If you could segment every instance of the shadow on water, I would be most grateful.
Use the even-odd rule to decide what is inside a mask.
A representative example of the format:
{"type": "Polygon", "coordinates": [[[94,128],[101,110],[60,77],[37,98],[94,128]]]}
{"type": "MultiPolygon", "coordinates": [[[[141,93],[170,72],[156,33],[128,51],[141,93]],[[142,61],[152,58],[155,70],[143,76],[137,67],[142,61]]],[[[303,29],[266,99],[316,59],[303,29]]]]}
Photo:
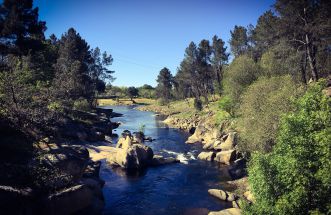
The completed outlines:
{"type": "Polygon", "coordinates": [[[208,194],[207,189],[220,187],[220,182],[230,179],[226,168],[214,163],[197,160],[197,156],[202,146],[186,144],[187,134],[176,129],[169,128],[162,122],[160,117],[151,112],[145,112],[139,111],[127,106],[112,106],[115,112],[123,113],[122,117],[114,118],[122,123],[120,127],[116,130],[116,134],[121,134],[123,130],[138,131],[143,124],[145,128],[145,134],[156,139],[155,141],[145,143],[152,148],[155,154],[161,154],[167,157],[177,157],[182,163],[168,165],[147,169],[142,172],[127,173],[118,168],[113,169],[104,165],[101,171],[101,176],[106,182],[103,192],[105,197],[106,203],[104,214],[111,214],[115,215],[120,214],[131,215],[135,214],[146,215],[163,214],[167,215],[186,214],[208,214],[208,210],[220,210],[230,206],[229,203],[222,202],[208,194]]]}

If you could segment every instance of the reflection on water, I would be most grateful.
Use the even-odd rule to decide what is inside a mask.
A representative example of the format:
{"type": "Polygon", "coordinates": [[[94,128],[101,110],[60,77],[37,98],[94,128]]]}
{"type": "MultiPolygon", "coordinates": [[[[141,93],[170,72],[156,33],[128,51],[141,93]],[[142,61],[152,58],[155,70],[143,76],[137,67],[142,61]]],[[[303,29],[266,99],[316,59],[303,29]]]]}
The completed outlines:
{"type": "Polygon", "coordinates": [[[229,204],[218,200],[208,194],[207,190],[211,188],[218,188],[221,181],[227,180],[226,170],[221,168],[216,164],[209,162],[201,161],[196,159],[197,155],[201,149],[199,145],[193,145],[185,144],[187,134],[176,129],[169,128],[161,121],[159,116],[155,116],[152,112],[142,112],[126,106],[108,107],[113,108],[115,112],[124,114],[122,117],[114,118],[113,121],[119,121],[123,123],[115,132],[120,135],[125,130],[138,131],[141,126],[145,124],[145,134],[156,139],[155,141],[145,143],[152,148],[155,154],[161,154],[167,157],[176,157],[181,160],[181,163],[162,166],[154,168],[149,168],[143,172],[127,174],[120,169],[114,169],[108,168],[105,164],[101,172],[101,176],[106,182],[104,189],[104,193],[106,206],[103,214],[116,214],[128,215],[139,214],[144,215],[167,214],[207,214],[208,210],[220,210],[229,204]]]}

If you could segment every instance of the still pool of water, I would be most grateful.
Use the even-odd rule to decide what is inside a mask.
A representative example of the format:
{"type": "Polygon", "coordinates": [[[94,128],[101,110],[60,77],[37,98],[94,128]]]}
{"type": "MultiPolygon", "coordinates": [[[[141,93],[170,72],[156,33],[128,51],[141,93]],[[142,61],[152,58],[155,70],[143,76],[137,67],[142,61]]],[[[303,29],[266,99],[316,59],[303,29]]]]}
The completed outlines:
{"type": "Polygon", "coordinates": [[[144,131],[146,135],[155,138],[155,141],[145,144],[152,148],[155,154],[161,154],[167,157],[177,157],[182,162],[148,169],[141,173],[128,175],[104,165],[100,174],[101,178],[106,181],[103,191],[106,205],[104,210],[104,214],[120,215],[178,215],[183,214],[187,215],[202,214],[207,214],[209,210],[220,210],[229,206],[228,203],[223,202],[209,195],[207,190],[213,188],[220,188],[220,182],[228,179],[222,173],[225,167],[221,167],[215,163],[197,160],[197,156],[201,150],[201,146],[194,144],[184,144],[187,138],[187,134],[177,129],[168,128],[159,117],[152,112],[146,112],[140,111],[128,106],[108,106],[116,112],[124,116],[111,119],[122,123],[114,133],[121,134],[123,130],[138,131],[144,125],[144,131]]]}

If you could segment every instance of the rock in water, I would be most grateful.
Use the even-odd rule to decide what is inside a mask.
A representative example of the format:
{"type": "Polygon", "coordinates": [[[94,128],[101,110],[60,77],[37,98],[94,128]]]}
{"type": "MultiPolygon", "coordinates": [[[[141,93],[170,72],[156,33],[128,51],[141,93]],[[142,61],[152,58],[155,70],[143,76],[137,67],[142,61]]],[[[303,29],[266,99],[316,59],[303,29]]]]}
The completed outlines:
{"type": "Polygon", "coordinates": [[[209,215],[239,215],[241,214],[241,210],[237,208],[231,208],[227,209],[219,211],[212,211],[207,214],[209,215]]]}
{"type": "Polygon", "coordinates": [[[133,145],[126,148],[118,148],[116,153],[115,156],[111,156],[108,160],[109,164],[115,166],[119,166],[126,169],[140,169],[145,167],[152,161],[153,157],[153,152],[151,148],[147,146],[139,144],[133,144],[133,145]]]}
{"type": "Polygon", "coordinates": [[[223,141],[217,148],[217,149],[226,150],[233,150],[235,147],[237,143],[237,133],[235,132],[230,132],[227,137],[224,143],[223,141]]]}
{"type": "Polygon", "coordinates": [[[214,160],[221,163],[229,165],[230,164],[236,159],[236,151],[234,150],[229,150],[227,151],[222,151],[217,153],[216,156],[214,160]]]}
{"type": "Polygon", "coordinates": [[[198,156],[199,159],[209,161],[213,161],[216,155],[216,153],[214,152],[201,152],[198,156]]]}
{"type": "Polygon", "coordinates": [[[150,164],[152,166],[158,166],[166,164],[177,163],[181,162],[178,159],[170,157],[169,158],[165,158],[162,156],[158,155],[154,155],[153,159],[150,164]]]}
{"type": "Polygon", "coordinates": [[[219,200],[230,201],[234,201],[239,198],[234,194],[230,192],[228,192],[218,189],[210,189],[209,188],[208,193],[211,195],[215,197],[221,199],[219,200]]]}

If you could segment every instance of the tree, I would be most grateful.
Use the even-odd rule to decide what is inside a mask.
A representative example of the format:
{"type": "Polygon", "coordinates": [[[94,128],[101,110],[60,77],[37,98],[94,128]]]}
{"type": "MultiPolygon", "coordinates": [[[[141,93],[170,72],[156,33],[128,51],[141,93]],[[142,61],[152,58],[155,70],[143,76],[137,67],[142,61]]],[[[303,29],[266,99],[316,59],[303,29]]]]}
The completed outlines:
{"type": "Polygon", "coordinates": [[[220,94],[221,90],[221,84],[223,76],[223,66],[227,64],[229,55],[226,51],[225,42],[221,39],[219,38],[215,35],[212,39],[212,54],[211,63],[216,79],[218,91],[220,94]]]}
{"type": "Polygon", "coordinates": [[[255,43],[255,49],[257,53],[258,51],[258,56],[261,57],[261,56],[267,49],[275,44],[279,38],[279,17],[278,17],[270,10],[268,10],[258,18],[257,24],[253,31],[253,35],[252,36],[255,43]]]}
{"type": "MultiPolygon", "coordinates": [[[[262,74],[265,76],[272,77],[270,76],[284,75],[288,74],[292,76],[296,80],[302,80],[307,78],[301,76],[305,74],[300,73],[301,69],[300,63],[302,55],[302,52],[299,52],[292,47],[283,39],[279,40],[272,46],[267,49],[262,56],[259,62],[259,64],[261,67],[262,74]]],[[[303,83],[307,83],[304,80],[303,83]]]]}
{"type": "Polygon", "coordinates": [[[53,85],[56,86],[53,91],[56,97],[62,101],[69,110],[72,105],[74,100],[81,98],[87,99],[91,104],[93,99],[94,95],[93,79],[89,76],[91,71],[89,71],[90,65],[93,65],[93,59],[91,55],[90,48],[86,41],[71,27],[62,37],[59,43],[59,52],[57,61],[55,65],[56,73],[53,85]]]}
{"type": "Polygon", "coordinates": [[[210,45],[208,40],[202,40],[197,48],[196,43],[191,42],[185,51],[184,59],[182,61],[175,77],[174,86],[175,84],[175,92],[178,93],[178,97],[186,98],[193,95],[198,101],[202,95],[208,103],[208,94],[215,92],[212,80],[214,76],[210,61],[211,61],[212,48],[210,45]]]}
{"type": "Polygon", "coordinates": [[[127,90],[127,96],[131,99],[129,100],[133,101],[133,98],[138,96],[139,95],[138,92],[139,92],[138,89],[132,86],[130,87],[128,87],[127,90]]]}
{"type": "Polygon", "coordinates": [[[138,88],[139,92],[139,95],[145,98],[155,98],[155,90],[156,92],[155,88],[150,85],[146,84],[142,85],[144,86],[138,88]]]}
{"type": "Polygon", "coordinates": [[[0,7],[0,38],[1,36],[0,45],[0,55],[5,56],[10,53],[15,54],[24,55],[28,54],[29,50],[34,51],[38,49],[41,45],[41,41],[44,40],[44,32],[46,29],[44,22],[38,20],[38,8],[33,8],[33,0],[25,0],[21,1],[17,0],[4,0],[0,7]]]}
{"type": "Polygon", "coordinates": [[[300,0],[296,1],[286,0],[277,0],[274,6],[280,17],[280,29],[282,30],[281,34],[291,42],[294,46],[296,48],[304,51],[305,57],[303,64],[308,64],[311,74],[310,76],[314,82],[319,79],[319,72],[317,68],[317,54],[319,46],[323,41],[329,41],[324,45],[330,44],[330,40],[329,36],[331,31],[331,5],[330,1],[326,1],[300,0]]]}
{"type": "Polygon", "coordinates": [[[326,85],[325,81],[310,85],[305,95],[296,101],[296,111],[288,113],[282,118],[277,138],[277,143],[273,151],[267,154],[258,153],[253,155],[248,168],[250,187],[255,199],[254,204],[245,206],[244,210],[245,214],[331,214],[331,209],[330,196],[331,190],[331,141],[331,125],[330,121],[331,117],[331,98],[326,96],[322,91],[326,85]]]}
{"type": "Polygon", "coordinates": [[[224,92],[226,95],[230,96],[231,100],[234,104],[238,104],[241,96],[245,89],[256,80],[261,75],[261,70],[258,64],[254,62],[255,61],[246,55],[242,55],[234,59],[225,72],[224,81],[224,92]]]}
{"type": "Polygon", "coordinates": [[[165,67],[160,71],[160,72],[157,79],[158,86],[157,84],[156,91],[158,96],[163,99],[164,102],[168,102],[171,98],[172,97],[171,92],[173,84],[173,77],[169,69],[165,67]]]}
{"type": "Polygon", "coordinates": [[[230,30],[231,38],[229,42],[231,47],[231,51],[234,55],[236,57],[243,54],[247,53],[247,52],[249,48],[248,42],[249,44],[249,39],[247,33],[247,29],[244,27],[235,25],[234,29],[235,30],[231,31],[230,30]]]}
{"type": "Polygon", "coordinates": [[[300,96],[303,89],[297,83],[292,80],[291,76],[287,75],[285,76],[280,76],[268,78],[269,77],[262,77],[249,86],[242,96],[241,104],[239,110],[239,117],[237,121],[237,129],[240,134],[240,141],[239,146],[242,151],[251,152],[257,151],[262,152],[270,152],[275,143],[276,134],[279,126],[280,117],[283,113],[287,113],[293,110],[292,100],[300,96]]]}

